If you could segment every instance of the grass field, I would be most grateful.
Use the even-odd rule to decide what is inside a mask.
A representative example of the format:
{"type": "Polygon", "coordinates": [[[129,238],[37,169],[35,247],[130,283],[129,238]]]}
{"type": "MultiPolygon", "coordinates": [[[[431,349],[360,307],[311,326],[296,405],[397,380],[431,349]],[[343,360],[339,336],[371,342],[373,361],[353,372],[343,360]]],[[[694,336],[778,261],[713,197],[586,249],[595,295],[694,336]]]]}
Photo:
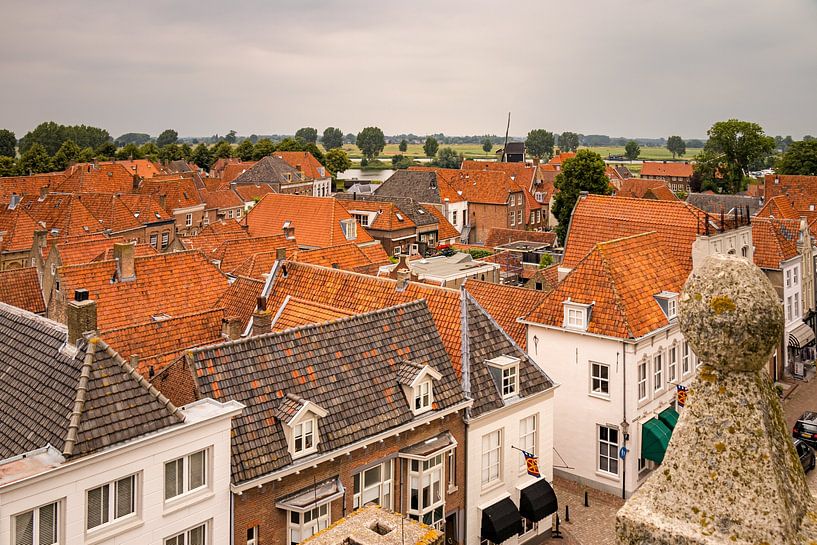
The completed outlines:
{"type": "MultiPolygon", "coordinates": [[[[673,160],[672,153],[664,147],[642,147],[638,160],[673,160]]],[[[606,147],[594,147],[589,149],[599,154],[605,159],[610,155],[624,155],[624,146],[608,146],[606,147]]],[[[683,157],[676,157],[677,160],[692,160],[702,150],[699,148],[688,148],[683,157]]]]}

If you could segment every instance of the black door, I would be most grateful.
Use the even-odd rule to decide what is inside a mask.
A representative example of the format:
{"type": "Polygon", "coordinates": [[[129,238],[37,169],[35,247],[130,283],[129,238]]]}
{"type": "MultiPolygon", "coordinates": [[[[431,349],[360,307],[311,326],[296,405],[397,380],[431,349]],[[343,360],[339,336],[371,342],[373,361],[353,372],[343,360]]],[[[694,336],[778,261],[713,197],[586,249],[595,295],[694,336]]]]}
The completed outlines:
{"type": "Polygon", "coordinates": [[[459,541],[458,538],[457,517],[455,512],[446,517],[445,526],[445,541],[446,545],[458,545],[459,541]]]}

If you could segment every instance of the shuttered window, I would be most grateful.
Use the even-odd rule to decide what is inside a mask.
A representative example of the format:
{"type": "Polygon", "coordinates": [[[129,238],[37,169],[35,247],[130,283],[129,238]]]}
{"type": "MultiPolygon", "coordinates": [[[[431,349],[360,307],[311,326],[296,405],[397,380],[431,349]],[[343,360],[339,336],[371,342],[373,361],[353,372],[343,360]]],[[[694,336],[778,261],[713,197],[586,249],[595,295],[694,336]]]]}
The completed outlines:
{"type": "Polygon", "coordinates": [[[136,476],[132,475],[87,491],[87,529],[93,529],[112,521],[134,514],[136,510],[135,498],[136,476]]]}
{"type": "Polygon", "coordinates": [[[55,502],[20,514],[13,517],[14,545],[55,545],[59,542],[58,511],[59,503],[55,502]]]}
{"type": "Polygon", "coordinates": [[[176,535],[165,539],[164,541],[164,545],[206,545],[207,543],[206,538],[207,524],[203,524],[176,535]]]}
{"type": "Polygon", "coordinates": [[[207,450],[202,450],[181,458],[165,463],[165,500],[169,499],[203,487],[207,486],[207,473],[208,469],[207,454],[207,450]]]}

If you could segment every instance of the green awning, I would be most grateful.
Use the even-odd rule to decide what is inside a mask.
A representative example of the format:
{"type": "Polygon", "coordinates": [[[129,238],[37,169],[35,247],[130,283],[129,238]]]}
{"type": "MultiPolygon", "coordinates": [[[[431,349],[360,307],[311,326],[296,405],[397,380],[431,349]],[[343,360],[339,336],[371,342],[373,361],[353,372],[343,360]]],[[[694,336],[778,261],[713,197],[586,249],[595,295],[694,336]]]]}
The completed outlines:
{"type": "Polygon", "coordinates": [[[654,418],[642,424],[641,433],[641,457],[658,463],[662,463],[672,432],[661,420],[654,418]]]}
{"type": "Polygon", "coordinates": [[[679,418],[678,412],[672,407],[668,407],[658,415],[658,419],[666,425],[670,430],[674,430],[679,418]]]}

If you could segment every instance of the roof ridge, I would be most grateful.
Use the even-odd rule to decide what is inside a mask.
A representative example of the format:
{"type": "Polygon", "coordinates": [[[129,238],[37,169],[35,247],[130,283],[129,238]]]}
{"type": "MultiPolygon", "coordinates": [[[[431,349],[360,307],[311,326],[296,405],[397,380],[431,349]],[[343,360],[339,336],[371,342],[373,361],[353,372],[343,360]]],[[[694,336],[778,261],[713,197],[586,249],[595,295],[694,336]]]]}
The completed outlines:
{"type": "Polygon", "coordinates": [[[596,243],[596,247],[605,247],[615,245],[623,242],[632,239],[649,236],[655,234],[657,235],[657,231],[653,230],[635,234],[596,243]]]}
{"type": "Polygon", "coordinates": [[[96,349],[96,344],[89,341],[87,345],[86,351],[77,385],[73,407],[70,416],[62,453],[66,457],[70,457],[73,453],[77,438],[79,427],[87,396],[87,389],[94,356],[96,349]]]}
{"type": "Polygon", "coordinates": [[[136,323],[105,330],[101,330],[99,333],[100,336],[104,335],[108,335],[126,330],[144,326],[162,324],[200,316],[212,313],[224,312],[224,309],[218,308],[213,308],[175,316],[162,320],[153,320],[136,323]]]}
{"type": "MultiPolygon", "coordinates": [[[[287,267],[300,267],[315,268],[323,270],[330,271],[334,274],[353,275],[363,278],[369,281],[377,281],[383,283],[396,284],[400,281],[387,277],[374,276],[354,271],[335,269],[305,262],[285,260],[287,267]]],[[[446,292],[458,292],[457,289],[419,282],[409,281],[409,284],[426,289],[436,290],[446,292]]]]}

